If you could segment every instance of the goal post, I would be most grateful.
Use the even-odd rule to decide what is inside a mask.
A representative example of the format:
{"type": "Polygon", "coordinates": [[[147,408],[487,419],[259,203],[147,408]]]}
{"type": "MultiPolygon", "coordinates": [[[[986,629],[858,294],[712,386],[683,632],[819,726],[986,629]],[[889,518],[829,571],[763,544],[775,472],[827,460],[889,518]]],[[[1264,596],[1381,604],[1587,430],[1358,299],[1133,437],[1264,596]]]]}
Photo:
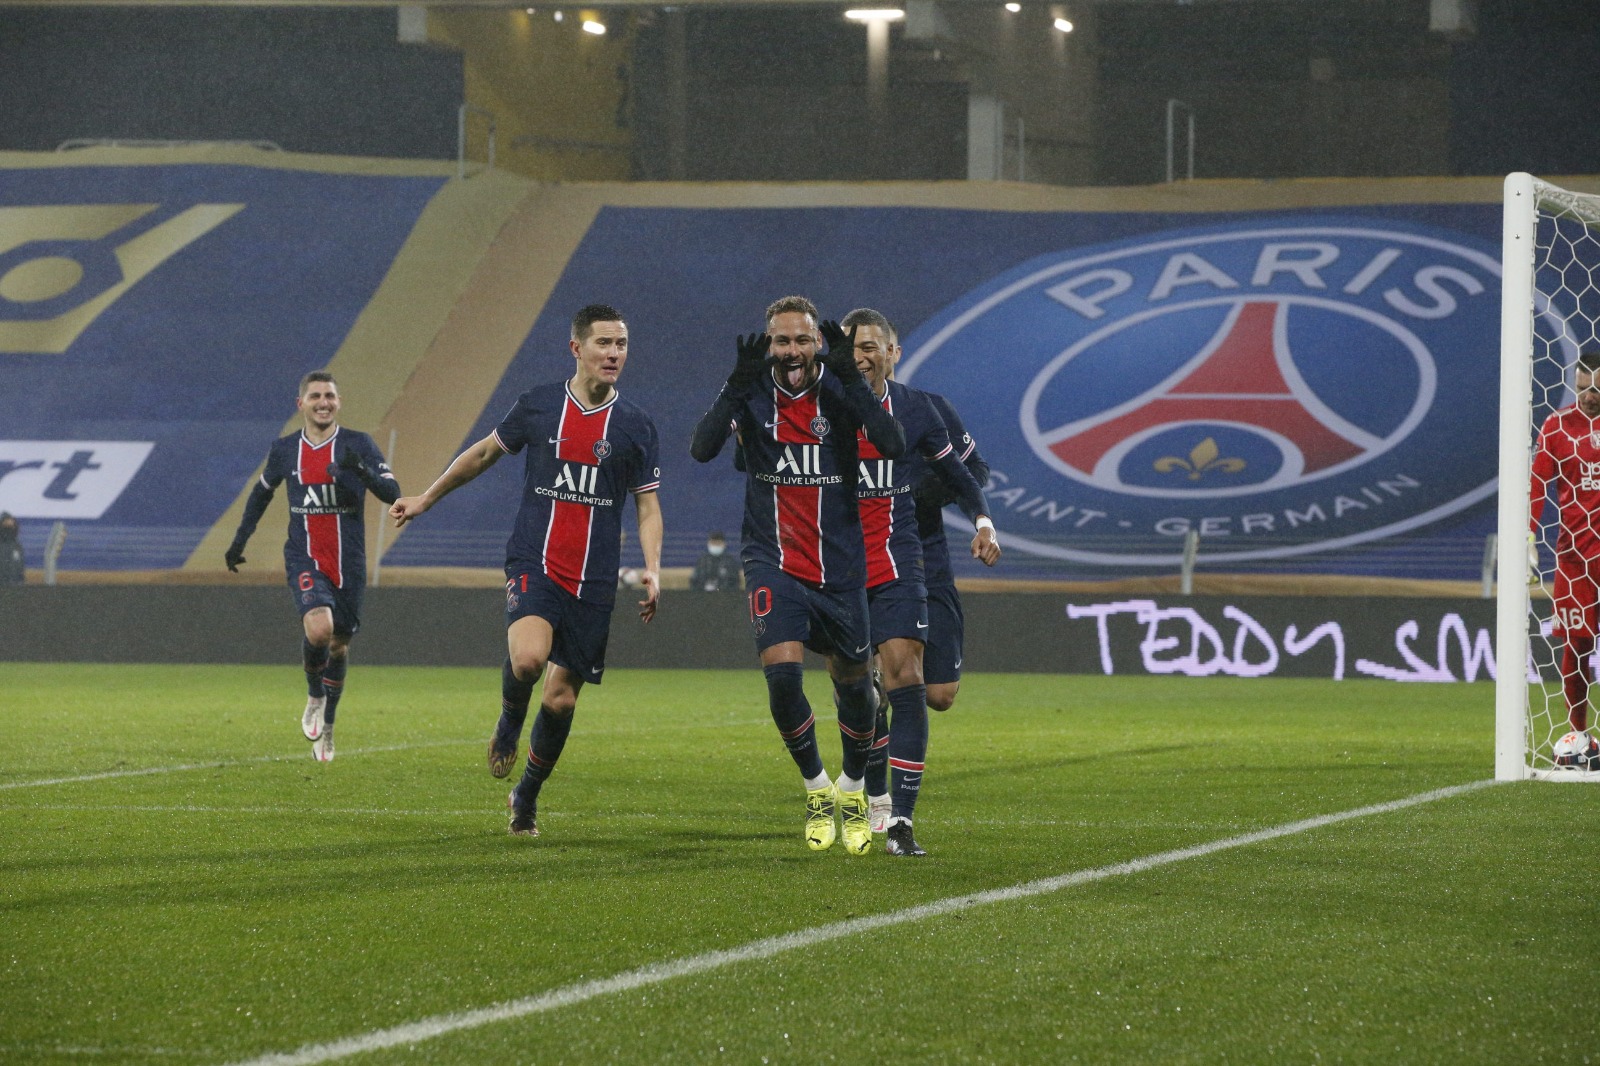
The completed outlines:
{"type": "Polygon", "coordinates": [[[1501,350],[1496,649],[1495,777],[1503,781],[1529,778],[1600,781],[1600,773],[1555,767],[1551,753],[1552,743],[1569,729],[1560,678],[1561,648],[1550,636],[1547,594],[1532,595],[1529,589],[1546,588],[1553,544],[1541,545],[1541,568],[1530,571],[1526,548],[1530,514],[1528,491],[1533,444],[1538,429],[1549,413],[1573,402],[1574,365],[1579,351],[1600,347],[1600,196],[1571,192],[1524,172],[1505,178],[1503,210],[1501,350]]]}

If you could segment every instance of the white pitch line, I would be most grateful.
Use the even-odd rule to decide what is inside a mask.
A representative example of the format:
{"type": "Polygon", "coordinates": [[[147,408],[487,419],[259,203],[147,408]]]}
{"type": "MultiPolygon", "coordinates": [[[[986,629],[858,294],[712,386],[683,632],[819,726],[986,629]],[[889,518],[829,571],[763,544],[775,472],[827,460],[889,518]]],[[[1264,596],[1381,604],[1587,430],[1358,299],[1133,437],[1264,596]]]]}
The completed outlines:
{"type": "MultiPolygon", "coordinates": [[[[223,768],[260,763],[286,761],[303,761],[307,755],[303,752],[298,755],[278,754],[257,756],[249,758],[110,771],[64,777],[0,783],[0,790],[78,783],[117,778],[143,776],[199,770],[223,768]]],[[[340,749],[341,757],[479,743],[475,740],[442,741],[348,749],[340,749]]]]}
{"type": "Polygon", "coordinates": [[[305,1045],[293,1052],[277,1052],[235,1062],[232,1066],[310,1066],[368,1052],[417,1043],[451,1033],[546,1012],[612,994],[756,960],[892,926],[1051,893],[1076,886],[1130,874],[1296,834],[1358,818],[1391,812],[1495,785],[1492,779],[1434,790],[1383,803],[1315,817],[1124,862],[940,900],[892,912],[814,927],[747,943],[739,947],[654,963],[605,978],[565,986],[536,995],[468,1011],[448,1013],[327,1043],[305,1045]]]}

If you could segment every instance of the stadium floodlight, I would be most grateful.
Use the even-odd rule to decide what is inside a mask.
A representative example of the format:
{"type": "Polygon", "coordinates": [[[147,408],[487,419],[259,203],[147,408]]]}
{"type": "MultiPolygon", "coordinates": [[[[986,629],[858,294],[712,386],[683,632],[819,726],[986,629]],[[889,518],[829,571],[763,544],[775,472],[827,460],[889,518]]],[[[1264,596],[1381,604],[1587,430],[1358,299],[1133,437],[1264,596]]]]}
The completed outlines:
{"type": "Polygon", "coordinates": [[[866,22],[886,22],[902,20],[905,16],[905,10],[896,8],[886,8],[884,9],[852,9],[844,11],[845,18],[855,21],[866,22]]]}
{"type": "Polygon", "coordinates": [[[1055,29],[1063,33],[1071,33],[1074,28],[1074,24],[1066,18],[1056,18],[1053,24],[1055,29]]]}
{"type": "Polygon", "coordinates": [[[598,36],[602,36],[606,34],[607,28],[603,23],[590,19],[586,19],[582,25],[583,32],[598,36]]]}
{"type": "MultiPolygon", "coordinates": [[[[1495,777],[1502,780],[1527,778],[1600,781],[1600,771],[1557,766],[1554,749],[1571,730],[1562,680],[1564,641],[1553,636],[1554,620],[1550,596],[1556,507],[1547,499],[1541,523],[1543,549],[1529,559],[1530,475],[1535,437],[1548,415],[1574,403],[1575,365],[1579,352],[1600,349],[1600,196],[1572,192],[1521,172],[1505,178],[1503,214],[1498,546],[1496,724],[1495,777]]],[[[1596,726],[1592,711],[1587,723],[1593,733],[1596,726]]]]}

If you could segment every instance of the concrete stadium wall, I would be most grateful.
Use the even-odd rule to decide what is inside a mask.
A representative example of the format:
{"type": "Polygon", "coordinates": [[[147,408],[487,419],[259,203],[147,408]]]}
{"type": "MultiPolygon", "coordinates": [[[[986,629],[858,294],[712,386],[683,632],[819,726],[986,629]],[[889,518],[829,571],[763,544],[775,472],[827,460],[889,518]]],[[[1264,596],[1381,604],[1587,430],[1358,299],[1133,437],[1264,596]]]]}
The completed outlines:
{"type": "MultiPolygon", "coordinates": [[[[992,593],[966,595],[966,671],[1379,678],[1410,681],[1489,680],[1493,674],[1494,601],[1480,599],[1325,597],[1099,597],[1053,593],[992,593]]],[[[0,589],[0,661],[295,664],[299,655],[298,623],[286,590],[276,587],[185,586],[28,586],[0,589]]],[[[503,599],[492,589],[369,589],[353,658],[361,664],[495,666],[504,658],[503,599]]],[[[644,627],[634,616],[632,591],[620,591],[607,662],[613,668],[750,668],[756,664],[743,595],[667,591],[656,623],[644,627]]]]}

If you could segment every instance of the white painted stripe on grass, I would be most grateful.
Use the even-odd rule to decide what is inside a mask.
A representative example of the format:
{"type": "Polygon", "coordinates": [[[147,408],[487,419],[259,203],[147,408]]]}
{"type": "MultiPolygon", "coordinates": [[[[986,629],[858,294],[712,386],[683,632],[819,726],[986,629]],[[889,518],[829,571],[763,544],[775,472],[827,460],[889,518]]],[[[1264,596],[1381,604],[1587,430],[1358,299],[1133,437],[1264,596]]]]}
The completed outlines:
{"type": "MultiPolygon", "coordinates": [[[[284,761],[304,761],[307,757],[306,750],[296,755],[282,754],[264,755],[241,759],[107,771],[63,777],[9,782],[0,782],[0,790],[78,783],[118,778],[144,776],[284,761]]],[[[339,756],[343,757],[479,743],[476,739],[443,741],[346,749],[339,748],[339,756]]]]}
{"type": "Polygon", "coordinates": [[[992,890],[943,899],[897,911],[814,927],[751,942],[740,947],[655,963],[608,977],[553,989],[548,992],[469,1011],[452,1012],[327,1043],[306,1045],[294,1051],[273,1053],[237,1062],[231,1066],[310,1066],[368,1052],[417,1043],[450,1033],[515,1019],[744,962],[754,961],[887,927],[968,910],[978,907],[1053,893],[1071,887],[1130,874],[1280,838],[1358,818],[1396,811],[1492,786],[1494,779],[1434,790],[1375,805],[1310,818],[1186,848],[992,890]]]}

